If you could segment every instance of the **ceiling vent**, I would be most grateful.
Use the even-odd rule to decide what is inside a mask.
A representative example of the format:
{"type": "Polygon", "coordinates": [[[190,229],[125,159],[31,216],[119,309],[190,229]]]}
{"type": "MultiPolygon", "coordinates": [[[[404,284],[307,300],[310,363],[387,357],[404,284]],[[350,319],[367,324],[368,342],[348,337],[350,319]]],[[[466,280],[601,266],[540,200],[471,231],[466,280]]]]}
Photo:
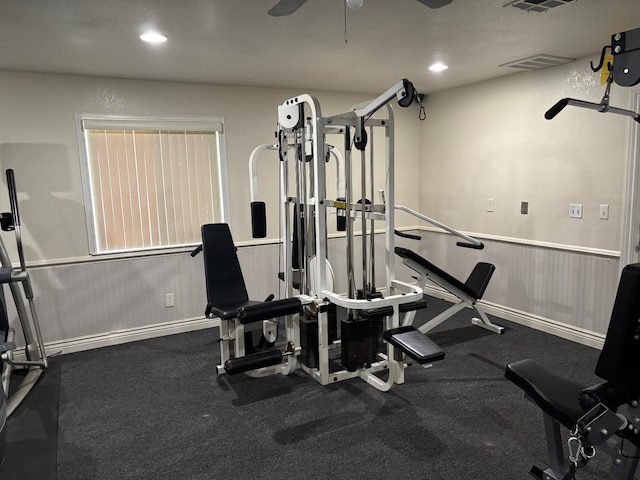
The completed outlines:
{"type": "Polygon", "coordinates": [[[512,6],[524,10],[528,12],[534,12],[541,13],[546,12],[551,9],[557,7],[564,5],[573,1],[574,0],[515,0],[503,5],[506,6],[512,6]]]}
{"type": "Polygon", "coordinates": [[[506,63],[498,66],[525,70],[539,70],[564,64],[574,61],[576,59],[542,54],[538,54],[530,57],[515,61],[506,63]]]}

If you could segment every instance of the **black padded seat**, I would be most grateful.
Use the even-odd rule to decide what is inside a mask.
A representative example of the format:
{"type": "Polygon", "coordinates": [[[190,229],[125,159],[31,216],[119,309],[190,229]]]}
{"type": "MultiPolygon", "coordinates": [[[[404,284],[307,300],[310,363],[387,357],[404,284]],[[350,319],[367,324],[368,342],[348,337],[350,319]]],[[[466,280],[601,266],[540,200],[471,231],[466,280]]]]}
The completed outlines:
{"type": "Polygon", "coordinates": [[[425,335],[412,326],[402,326],[400,327],[388,330],[383,333],[384,340],[399,349],[420,364],[425,364],[434,362],[445,358],[445,353],[441,348],[425,335]]]}
{"type": "Polygon", "coordinates": [[[505,372],[505,377],[523,390],[531,399],[537,405],[545,412],[569,429],[573,428],[577,421],[586,411],[579,405],[579,397],[586,385],[565,378],[552,372],[529,358],[508,365],[505,372]]]}

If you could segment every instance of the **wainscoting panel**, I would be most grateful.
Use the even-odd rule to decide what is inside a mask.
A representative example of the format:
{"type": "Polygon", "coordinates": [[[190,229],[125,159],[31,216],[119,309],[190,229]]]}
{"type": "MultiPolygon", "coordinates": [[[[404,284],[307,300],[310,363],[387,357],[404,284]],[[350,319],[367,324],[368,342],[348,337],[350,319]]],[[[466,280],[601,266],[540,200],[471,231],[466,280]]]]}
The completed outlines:
{"type": "Polygon", "coordinates": [[[543,247],[505,241],[483,240],[486,247],[482,250],[473,250],[457,247],[451,235],[423,231],[422,255],[459,279],[464,281],[477,261],[486,261],[496,265],[496,270],[483,299],[484,302],[539,319],[544,319],[603,337],[606,332],[617,288],[620,265],[618,257],[605,254],[589,253],[556,247],[543,247]]]}
{"type": "MultiPolygon", "coordinates": [[[[119,259],[71,262],[61,265],[37,266],[30,269],[43,336],[50,352],[69,352],[209,327],[212,323],[203,317],[206,301],[202,255],[192,258],[185,252],[171,254],[119,259]],[[165,293],[175,293],[175,307],[165,307],[165,293]]],[[[619,272],[619,259],[614,256],[486,239],[484,251],[456,247],[453,236],[424,230],[414,232],[423,236],[421,242],[397,238],[397,244],[413,249],[464,282],[477,261],[487,261],[496,264],[496,271],[482,302],[489,313],[597,347],[605,334],[616,291],[619,272]]],[[[238,254],[251,298],[262,299],[271,293],[282,297],[283,285],[277,278],[280,262],[278,244],[239,247],[238,254]]],[[[329,240],[329,257],[336,276],[335,291],[347,292],[345,252],[347,244],[343,236],[329,240]]],[[[384,287],[384,235],[377,234],[376,287],[384,287]]],[[[361,285],[361,248],[358,237],[354,245],[357,287],[361,285]]],[[[396,260],[396,278],[410,282],[414,273],[396,260]]],[[[428,292],[447,297],[438,289],[428,292]]]]}

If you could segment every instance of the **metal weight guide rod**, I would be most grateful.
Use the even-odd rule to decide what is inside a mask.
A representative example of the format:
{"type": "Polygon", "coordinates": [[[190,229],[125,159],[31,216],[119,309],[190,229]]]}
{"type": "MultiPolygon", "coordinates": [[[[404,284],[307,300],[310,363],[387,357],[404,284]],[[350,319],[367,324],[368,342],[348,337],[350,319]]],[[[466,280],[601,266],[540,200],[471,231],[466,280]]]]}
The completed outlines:
{"type": "Polygon", "coordinates": [[[2,361],[2,383],[5,394],[10,395],[7,400],[7,416],[10,416],[26,397],[37,382],[43,372],[48,367],[46,354],[34,302],[34,296],[29,275],[25,264],[20,227],[20,220],[14,171],[9,168],[6,173],[11,212],[1,214],[0,221],[0,227],[4,231],[14,231],[19,260],[19,268],[14,268],[2,239],[0,236],[0,284],[7,284],[11,292],[25,341],[25,360],[17,360],[13,356],[15,331],[8,324],[8,317],[4,295],[4,288],[0,293],[3,310],[0,314],[0,326],[5,323],[7,333],[3,344],[0,338],[0,349],[2,361]],[[21,383],[10,392],[9,388],[12,372],[15,367],[28,369],[21,383]],[[28,310],[23,299],[26,298],[29,305],[28,310]],[[23,294],[20,289],[18,284],[22,284],[23,294]]]}

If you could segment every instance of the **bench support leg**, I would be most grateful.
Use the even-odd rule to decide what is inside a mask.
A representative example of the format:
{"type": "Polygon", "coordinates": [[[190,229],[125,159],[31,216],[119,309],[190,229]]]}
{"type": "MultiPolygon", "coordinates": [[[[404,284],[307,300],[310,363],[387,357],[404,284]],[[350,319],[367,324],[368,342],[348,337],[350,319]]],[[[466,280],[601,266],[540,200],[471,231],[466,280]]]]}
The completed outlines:
{"type": "Polygon", "coordinates": [[[484,328],[494,333],[499,334],[504,334],[504,327],[492,323],[485,313],[482,308],[475,304],[473,308],[475,309],[478,314],[480,318],[472,317],[472,323],[477,326],[484,328]]]}
{"type": "Polygon", "coordinates": [[[480,318],[475,317],[471,320],[474,325],[481,327],[497,334],[501,334],[504,333],[504,327],[492,323],[482,308],[475,303],[470,304],[467,300],[460,300],[459,302],[453,305],[435,317],[419,327],[420,331],[425,334],[439,325],[449,318],[465,308],[469,307],[474,309],[480,318]]]}
{"type": "Polygon", "coordinates": [[[453,305],[426,323],[419,327],[419,329],[422,333],[426,333],[436,327],[455,314],[461,310],[467,307],[467,303],[465,301],[461,301],[453,305]]]}
{"type": "Polygon", "coordinates": [[[548,459],[550,468],[555,472],[563,472],[565,468],[565,457],[561,435],[560,424],[548,415],[543,413],[546,440],[547,444],[548,459]]]}

